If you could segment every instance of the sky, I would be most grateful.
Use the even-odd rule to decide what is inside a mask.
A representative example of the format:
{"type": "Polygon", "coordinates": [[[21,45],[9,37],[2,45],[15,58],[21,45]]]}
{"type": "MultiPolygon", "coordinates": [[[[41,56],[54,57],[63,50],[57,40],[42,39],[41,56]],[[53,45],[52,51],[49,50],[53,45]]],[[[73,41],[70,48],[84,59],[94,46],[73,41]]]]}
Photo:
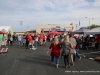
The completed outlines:
{"type": "Polygon", "coordinates": [[[15,32],[25,31],[28,29],[26,28],[31,29],[36,29],[36,25],[39,24],[60,24],[68,26],[73,22],[73,25],[76,27],[76,24],[79,24],[79,22],[80,20],[80,26],[78,25],[79,26],[76,28],[84,27],[90,26],[89,25],[89,18],[90,20],[90,25],[93,24],[100,25],[100,0],[0,0],[0,26],[11,26],[15,32]],[[23,21],[21,26],[20,21],[23,21]],[[85,18],[86,17],[88,18],[85,18]],[[93,18],[95,19],[92,19],[93,18]]]}

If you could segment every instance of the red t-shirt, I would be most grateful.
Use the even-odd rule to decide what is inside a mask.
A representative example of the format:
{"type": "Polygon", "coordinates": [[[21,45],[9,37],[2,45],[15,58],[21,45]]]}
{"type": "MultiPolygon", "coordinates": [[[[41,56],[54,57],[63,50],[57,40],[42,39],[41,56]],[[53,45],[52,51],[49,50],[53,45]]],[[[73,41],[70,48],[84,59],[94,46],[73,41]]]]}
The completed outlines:
{"type": "Polygon", "coordinates": [[[55,56],[59,57],[60,55],[60,44],[54,45],[52,42],[49,48],[50,49],[52,49],[51,54],[51,56],[55,56]]]}
{"type": "Polygon", "coordinates": [[[50,38],[53,38],[53,35],[50,35],[50,38]]]}
{"type": "Polygon", "coordinates": [[[40,35],[39,38],[39,40],[43,40],[44,39],[43,35],[40,35]]]}
{"type": "Polygon", "coordinates": [[[28,35],[30,36],[27,37],[29,42],[32,42],[32,36],[28,35]]]}

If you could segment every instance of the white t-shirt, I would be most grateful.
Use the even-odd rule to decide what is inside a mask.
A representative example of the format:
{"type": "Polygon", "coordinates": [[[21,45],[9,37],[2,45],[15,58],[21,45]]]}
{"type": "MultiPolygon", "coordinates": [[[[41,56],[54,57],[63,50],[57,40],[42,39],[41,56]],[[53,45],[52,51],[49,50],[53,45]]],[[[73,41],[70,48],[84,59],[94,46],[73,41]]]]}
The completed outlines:
{"type": "Polygon", "coordinates": [[[58,36],[55,36],[55,38],[58,38],[58,36]]]}
{"type": "Polygon", "coordinates": [[[13,41],[13,39],[14,38],[10,37],[10,40],[13,41]]]}
{"type": "Polygon", "coordinates": [[[22,41],[22,36],[18,36],[18,41],[22,41]]]}
{"type": "Polygon", "coordinates": [[[47,38],[47,36],[45,36],[45,41],[47,38]]]}
{"type": "Polygon", "coordinates": [[[37,41],[38,41],[38,37],[34,40],[37,41]]]}

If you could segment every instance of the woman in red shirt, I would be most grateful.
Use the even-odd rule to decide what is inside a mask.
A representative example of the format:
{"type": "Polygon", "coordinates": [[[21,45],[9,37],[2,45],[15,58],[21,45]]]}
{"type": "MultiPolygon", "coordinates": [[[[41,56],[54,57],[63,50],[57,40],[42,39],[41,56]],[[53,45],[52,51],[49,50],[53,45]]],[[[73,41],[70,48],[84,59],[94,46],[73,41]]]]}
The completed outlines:
{"type": "Polygon", "coordinates": [[[51,65],[53,63],[54,59],[55,56],[56,60],[56,66],[58,69],[59,62],[60,50],[61,47],[60,46],[59,39],[57,38],[55,38],[53,42],[52,44],[51,42],[51,44],[48,51],[47,50],[47,55],[48,53],[51,49],[51,65]]]}

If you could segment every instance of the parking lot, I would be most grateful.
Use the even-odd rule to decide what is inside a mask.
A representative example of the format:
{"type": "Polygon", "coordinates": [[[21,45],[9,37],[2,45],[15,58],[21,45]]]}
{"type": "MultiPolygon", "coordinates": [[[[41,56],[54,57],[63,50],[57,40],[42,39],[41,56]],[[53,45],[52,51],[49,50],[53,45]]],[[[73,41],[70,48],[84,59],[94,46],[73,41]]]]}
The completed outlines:
{"type": "Polygon", "coordinates": [[[90,50],[80,50],[79,52],[81,55],[82,59],[80,61],[78,60],[75,61],[75,66],[72,66],[68,69],[65,68],[64,65],[63,59],[60,58],[60,62],[58,70],[55,66],[55,63],[54,65],[50,65],[50,55],[49,57],[46,53],[47,48],[48,49],[50,43],[47,43],[46,46],[39,46],[37,50],[35,50],[25,49],[25,48],[21,46],[22,47],[18,47],[17,43],[15,43],[11,46],[8,46],[9,50],[8,53],[4,53],[0,54],[0,75],[68,75],[66,74],[73,75],[71,74],[78,75],[100,75],[100,62],[88,59],[90,58],[97,57],[95,56],[100,56],[100,51],[97,52],[98,51],[90,50]],[[92,52],[96,52],[98,53],[90,53],[92,52]],[[85,54],[85,58],[84,56],[85,54]]]}

